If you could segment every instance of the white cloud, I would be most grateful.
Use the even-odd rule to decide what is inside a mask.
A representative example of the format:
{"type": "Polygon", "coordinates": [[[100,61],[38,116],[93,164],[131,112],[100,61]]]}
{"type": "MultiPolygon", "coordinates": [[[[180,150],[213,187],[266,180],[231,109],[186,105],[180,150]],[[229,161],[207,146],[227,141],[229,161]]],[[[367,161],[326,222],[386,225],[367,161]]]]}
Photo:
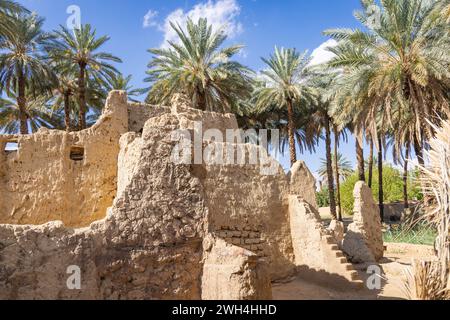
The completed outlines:
{"type": "Polygon", "coordinates": [[[243,31],[243,26],[237,19],[240,13],[241,9],[236,0],[209,0],[206,2],[198,3],[190,10],[186,12],[180,8],[170,13],[165,19],[163,25],[159,26],[160,31],[164,33],[164,41],[162,46],[167,46],[167,41],[177,41],[177,35],[170,25],[170,22],[184,26],[185,26],[189,17],[196,23],[200,18],[207,18],[209,24],[213,26],[213,31],[222,28],[228,37],[232,38],[239,34],[243,31]]]}
{"type": "Polygon", "coordinates": [[[334,57],[333,53],[327,50],[327,48],[336,46],[337,44],[336,40],[331,39],[323,43],[317,48],[313,51],[311,55],[312,59],[310,63],[311,66],[313,66],[328,62],[329,61],[334,57]]]}
{"type": "Polygon", "coordinates": [[[158,26],[158,24],[156,20],[155,19],[158,15],[158,11],[149,10],[144,17],[143,26],[145,28],[158,26]]]}

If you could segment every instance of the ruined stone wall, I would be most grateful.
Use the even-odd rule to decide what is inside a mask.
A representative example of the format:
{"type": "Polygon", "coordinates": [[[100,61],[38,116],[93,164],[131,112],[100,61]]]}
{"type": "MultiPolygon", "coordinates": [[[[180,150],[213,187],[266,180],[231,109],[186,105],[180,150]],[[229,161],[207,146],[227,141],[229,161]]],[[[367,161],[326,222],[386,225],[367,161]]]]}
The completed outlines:
{"type": "MultiPolygon", "coordinates": [[[[207,113],[182,107],[164,108],[158,111],[135,111],[136,105],[124,104],[125,96],[119,92],[112,92],[108,100],[110,108],[120,107],[125,114],[120,123],[125,127],[130,125],[130,120],[149,116],[141,130],[139,122],[131,123],[136,131],[123,134],[120,139],[116,135],[118,160],[117,175],[117,193],[111,207],[103,212],[102,219],[85,228],[71,229],[60,222],[51,222],[40,226],[0,225],[0,299],[200,299],[204,290],[204,298],[212,297],[211,290],[226,290],[216,296],[253,299],[259,297],[269,298],[270,275],[276,279],[292,272],[293,253],[289,229],[286,196],[288,192],[287,178],[277,163],[275,175],[262,175],[260,165],[228,166],[177,164],[170,160],[174,150],[180,141],[173,138],[173,131],[179,129],[193,130],[195,121],[202,121],[203,129],[214,128],[221,132],[228,128],[237,128],[235,116],[207,113]],[[213,239],[214,243],[224,243],[233,252],[241,252],[230,265],[238,266],[238,271],[229,270],[235,279],[228,284],[226,271],[215,275],[214,261],[223,263],[219,247],[205,248],[205,239],[213,239]],[[79,266],[81,270],[81,290],[69,290],[66,285],[68,266],[79,266]]],[[[106,118],[93,128],[93,132],[104,122],[115,118],[107,113],[106,118]]],[[[101,129],[103,139],[111,139],[108,131],[101,129]]],[[[104,161],[107,154],[100,154],[98,159],[104,161]]],[[[206,144],[219,144],[211,141],[202,141],[206,144]]],[[[54,172],[48,172],[48,177],[53,177],[54,172]]],[[[48,220],[59,220],[54,215],[48,220]]],[[[90,156],[86,149],[85,160],[90,156]]],[[[35,215],[31,208],[27,213],[35,215]]],[[[253,146],[243,145],[246,150],[253,146]]],[[[269,165],[275,164],[271,159],[269,165]]]]}
{"type": "Polygon", "coordinates": [[[271,279],[269,273],[267,261],[263,260],[256,254],[239,246],[231,244],[221,239],[213,240],[205,239],[205,260],[202,277],[202,300],[268,300],[272,299],[272,294],[271,279]]]}
{"type": "Polygon", "coordinates": [[[40,224],[55,220],[63,221],[69,227],[87,226],[92,222],[104,217],[107,208],[111,205],[116,193],[117,157],[119,150],[119,139],[122,134],[128,131],[126,94],[114,94],[107,102],[104,112],[97,123],[91,128],[78,132],[67,133],[62,131],[43,129],[33,135],[0,135],[0,223],[19,224],[40,224]],[[8,142],[18,142],[18,150],[14,152],[5,151],[5,147],[8,142]]]}
{"type": "Polygon", "coordinates": [[[295,264],[299,270],[299,275],[311,281],[321,282],[327,285],[338,287],[355,284],[358,286],[363,285],[357,273],[345,257],[334,238],[325,228],[316,209],[303,200],[301,197],[292,195],[290,198],[290,204],[289,208],[292,240],[294,249],[295,259],[295,264]]]}
{"type": "Polygon", "coordinates": [[[124,150],[130,144],[140,145],[139,152],[129,153],[129,157],[136,157],[132,170],[119,170],[119,181],[125,181],[105,219],[94,223],[88,228],[73,230],[65,228],[61,223],[51,223],[41,226],[0,225],[0,299],[199,299],[201,295],[202,253],[202,241],[204,233],[205,211],[202,188],[198,179],[192,175],[190,165],[175,165],[168,160],[176,142],[172,141],[170,133],[178,124],[175,117],[167,117],[168,121],[148,121],[141,136],[130,134],[121,139],[121,154],[127,154],[124,150]],[[66,287],[67,267],[75,264],[81,268],[81,290],[70,290],[66,287]]]}
{"type": "Polygon", "coordinates": [[[239,129],[235,116],[194,110],[175,98],[172,107],[153,107],[143,104],[127,103],[125,93],[115,91],[110,94],[104,113],[96,126],[78,133],[42,130],[38,134],[27,136],[1,136],[0,140],[3,145],[12,139],[18,139],[21,147],[17,153],[0,153],[0,220],[10,224],[0,225],[0,299],[270,299],[270,280],[282,279],[298,271],[304,275],[331,275],[349,282],[357,280],[356,273],[321,222],[316,209],[314,177],[303,162],[297,162],[287,177],[278,162],[267,156],[263,148],[240,141],[222,142],[227,129],[239,129]],[[187,132],[193,137],[198,129],[215,129],[210,136],[199,138],[204,150],[212,151],[210,159],[204,156],[200,163],[182,164],[173,161],[174,152],[182,141],[182,137],[174,134],[178,129],[187,132]],[[81,290],[69,290],[66,285],[68,266],[80,266],[82,279],[81,290]],[[83,160],[70,160],[71,147],[84,147],[83,160]],[[237,161],[239,151],[244,157],[244,162],[237,161]],[[253,163],[251,155],[259,155],[253,163]],[[213,162],[221,157],[222,163],[213,162]]]}
{"type": "MultiPolygon", "coordinates": [[[[242,147],[247,160],[247,165],[228,165],[224,166],[208,165],[197,169],[200,174],[206,197],[206,204],[208,208],[208,230],[217,237],[225,240],[231,244],[251,251],[268,260],[270,273],[273,279],[278,279],[286,277],[292,274],[294,270],[293,259],[293,252],[289,226],[288,205],[286,196],[289,189],[286,176],[279,164],[272,160],[265,168],[272,168],[274,172],[265,172],[260,162],[254,165],[248,164],[249,152],[254,146],[248,145],[236,145],[242,147]]],[[[229,145],[225,144],[218,147],[227,150],[229,145]]],[[[262,149],[257,148],[261,153],[262,149]]]]}
{"type": "Polygon", "coordinates": [[[349,225],[341,246],[343,250],[351,261],[355,263],[374,262],[380,261],[383,257],[384,251],[383,237],[379,206],[375,201],[371,190],[364,182],[360,181],[354,186],[354,208],[353,223],[349,225]]]}

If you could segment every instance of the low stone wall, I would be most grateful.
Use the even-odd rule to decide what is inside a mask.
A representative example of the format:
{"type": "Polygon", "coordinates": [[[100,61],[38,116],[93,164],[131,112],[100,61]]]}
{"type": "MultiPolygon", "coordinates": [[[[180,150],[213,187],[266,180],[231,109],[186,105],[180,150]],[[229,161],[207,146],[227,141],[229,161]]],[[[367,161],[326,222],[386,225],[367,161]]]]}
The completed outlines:
{"type": "Polygon", "coordinates": [[[251,251],[242,248],[238,246],[234,246],[220,239],[213,243],[209,243],[206,247],[206,255],[202,278],[202,300],[268,300],[272,299],[271,279],[267,262],[251,251]]]}

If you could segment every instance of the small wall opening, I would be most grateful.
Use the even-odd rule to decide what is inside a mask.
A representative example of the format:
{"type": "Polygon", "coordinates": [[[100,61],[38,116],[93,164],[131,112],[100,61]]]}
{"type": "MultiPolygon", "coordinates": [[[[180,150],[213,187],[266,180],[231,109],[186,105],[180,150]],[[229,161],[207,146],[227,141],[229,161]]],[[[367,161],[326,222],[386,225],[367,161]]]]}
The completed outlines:
{"type": "Polygon", "coordinates": [[[17,152],[19,149],[19,143],[16,141],[11,141],[6,143],[4,151],[8,153],[15,152],[17,152]]]}
{"type": "Polygon", "coordinates": [[[71,147],[70,154],[70,159],[74,161],[83,161],[84,159],[84,149],[83,147],[75,146],[73,147],[71,147]]]}

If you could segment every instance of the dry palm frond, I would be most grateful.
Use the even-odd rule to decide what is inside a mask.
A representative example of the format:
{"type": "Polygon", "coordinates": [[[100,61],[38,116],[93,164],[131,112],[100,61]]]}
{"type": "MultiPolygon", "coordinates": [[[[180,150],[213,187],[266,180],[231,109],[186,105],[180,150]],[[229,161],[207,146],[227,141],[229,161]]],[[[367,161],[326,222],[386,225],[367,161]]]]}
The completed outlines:
{"type": "Polygon", "coordinates": [[[437,260],[433,261],[424,261],[414,260],[412,268],[406,269],[406,277],[407,279],[404,284],[404,290],[407,296],[411,300],[445,300],[450,299],[450,289],[445,282],[443,284],[441,277],[443,272],[441,263],[437,260]]]}
{"type": "Polygon", "coordinates": [[[416,299],[429,300],[450,299],[450,279],[449,275],[450,259],[450,239],[449,235],[450,229],[450,122],[448,121],[443,123],[443,128],[438,128],[433,126],[436,133],[435,138],[430,141],[430,150],[427,154],[430,164],[428,168],[421,168],[423,172],[423,183],[426,194],[432,197],[435,201],[424,218],[438,227],[438,235],[435,246],[438,256],[438,260],[431,262],[422,261],[414,263],[413,269],[409,271],[409,275],[406,284],[409,296],[416,299]]]}

